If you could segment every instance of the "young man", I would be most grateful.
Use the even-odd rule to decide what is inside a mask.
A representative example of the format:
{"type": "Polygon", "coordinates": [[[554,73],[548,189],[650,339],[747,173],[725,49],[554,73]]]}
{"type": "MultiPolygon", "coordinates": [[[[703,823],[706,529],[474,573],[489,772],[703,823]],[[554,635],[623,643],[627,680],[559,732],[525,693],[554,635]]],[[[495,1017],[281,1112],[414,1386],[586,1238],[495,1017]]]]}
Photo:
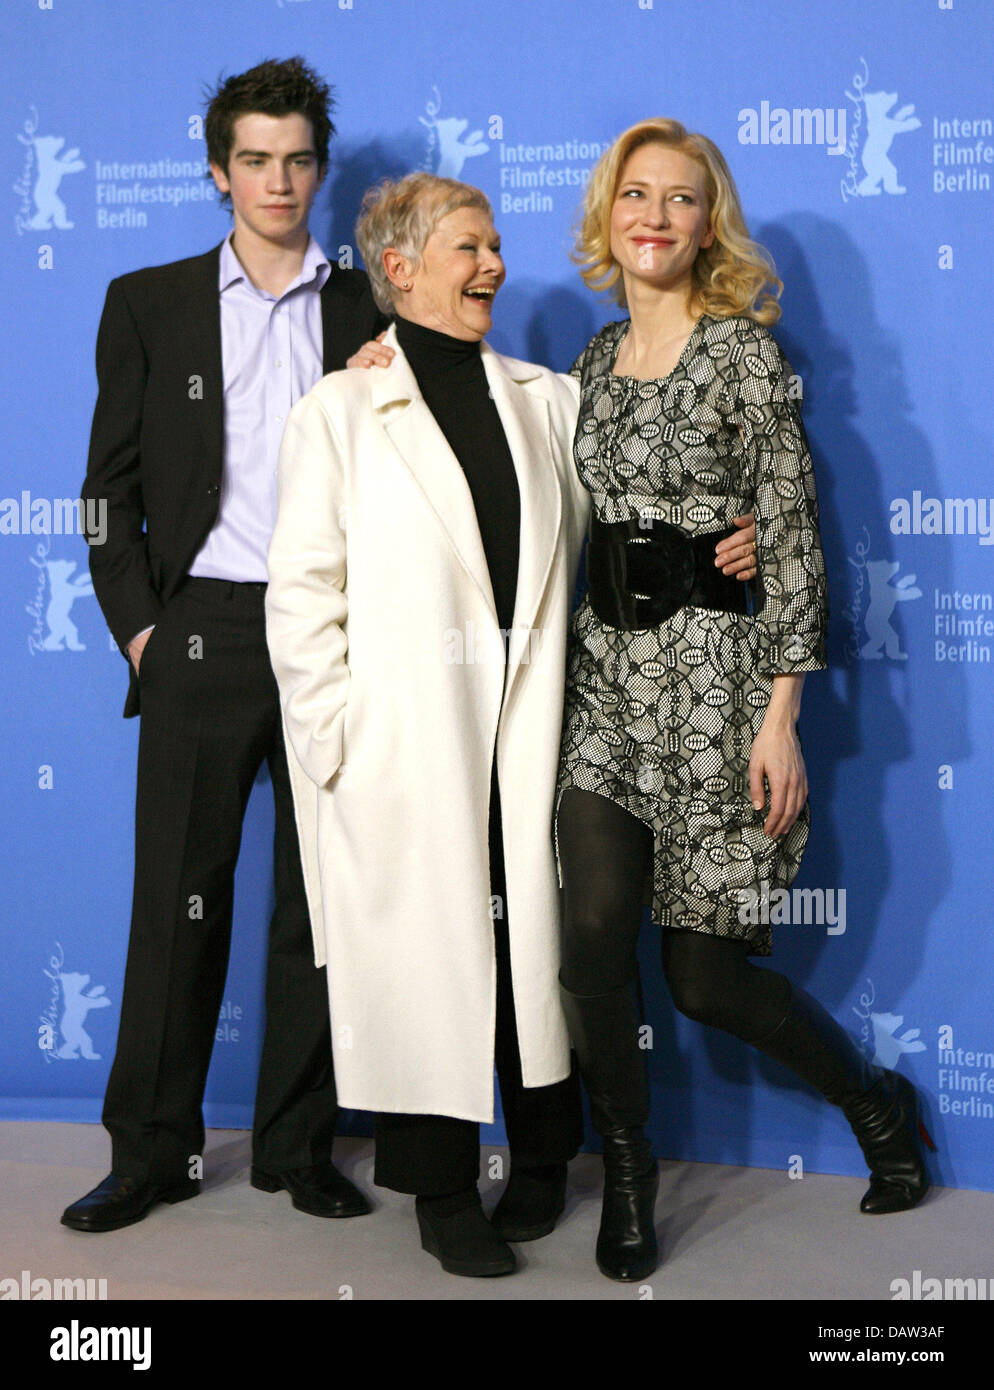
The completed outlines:
{"type": "Polygon", "coordinates": [[[125,717],[140,713],[133,913],[118,1043],[102,1114],[114,1148],[110,1177],[62,1214],[63,1224],[85,1231],[108,1231],[139,1221],[157,1201],[177,1202],[197,1194],[204,1135],[201,1105],[228,962],[234,876],[245,806],[262,760],[268,762],[275,801],[275,907],[270,928],[266,988],[266,1024],[255,1106],[251,1182],[263,1191],[289,1190],[295,1207],[320,1216],[351,1216],[370,1210],[365,1199],[330,1162],[337,1111],[324,971],[315,969],[276,688],[264,638],[266,554],[275,519],[277,456],[284,420],[294,402],[384,326],[363,274],[331,265],[307,230],[311,205],[326,173],[331,103],[329,88],[298,59],[262,64],[222,83],[207,108],[206,135],[210,173],[233,214],[233,234],[205,255],[125,275],[109,286],[97,343],[98,394],[83,498],[106,499],[107,541],[91,545],[91,580],[109,626],[130,667],[125,717]]]}

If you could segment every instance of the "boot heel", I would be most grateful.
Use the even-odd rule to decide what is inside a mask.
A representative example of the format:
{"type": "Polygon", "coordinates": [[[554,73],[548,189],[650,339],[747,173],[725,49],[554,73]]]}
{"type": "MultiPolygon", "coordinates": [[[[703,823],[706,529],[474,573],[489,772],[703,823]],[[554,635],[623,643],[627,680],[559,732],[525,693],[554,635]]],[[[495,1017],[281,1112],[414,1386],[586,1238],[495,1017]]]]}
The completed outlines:
{"type": "Polygon", "coordinates": [[[433,1227],[419,1208],[416,1215],[422,1249],[441,1260],[441,1251],[433,1227]]]}
{"type": "Polygon", "coordinates": [[[253,1167],[250,1174],[250,1184],[255,1189],[270,1193],[277,1192],[283,1190],[284,1185],[280,1178],[271,1175],[260,1169],[253,1167]]]}
{"type": "Polygon", "coordinates": [[[193,1181],[184,1183],[161,1193],[159,1198],[168,1204],[173,1205],[194,1197],[200,1193],[200,1181],[193,1181]]]}

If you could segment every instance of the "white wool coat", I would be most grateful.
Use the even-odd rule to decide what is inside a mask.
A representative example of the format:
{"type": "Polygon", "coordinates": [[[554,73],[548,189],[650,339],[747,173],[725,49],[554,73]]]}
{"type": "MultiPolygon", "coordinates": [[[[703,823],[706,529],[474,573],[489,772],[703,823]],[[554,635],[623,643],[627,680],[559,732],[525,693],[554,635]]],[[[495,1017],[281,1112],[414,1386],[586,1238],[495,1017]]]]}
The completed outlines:
{"type": "Polygon", "coordinates": [[[488,383],[510,447],[520,492],[521,522],[518,583],[507,665],[472,497],[461,468],[425,402],[391,328],[386,340],[397,353],[389,368],[337,372],[321,380],[289,415],[279,461],[279,512],[269,554],[268,641],[280,692],[317,964],[327,963],[336,1082],[341,1105],[369,1110],[440,1114],[486,1123],[493,1120],[496,971],[492,912],[506,912],[518,1036],[525,1087],[553,1084],[569,1073],[568,1039],[558,995],[560,928],[552,823],[563,701],[566,626],[589,501],[571,461],[579,389],[573,380],[481,347],[488,383]],[[508,903],[491,903],[488,845],[489,786],[495,749],[503,820],[508,903]]]}

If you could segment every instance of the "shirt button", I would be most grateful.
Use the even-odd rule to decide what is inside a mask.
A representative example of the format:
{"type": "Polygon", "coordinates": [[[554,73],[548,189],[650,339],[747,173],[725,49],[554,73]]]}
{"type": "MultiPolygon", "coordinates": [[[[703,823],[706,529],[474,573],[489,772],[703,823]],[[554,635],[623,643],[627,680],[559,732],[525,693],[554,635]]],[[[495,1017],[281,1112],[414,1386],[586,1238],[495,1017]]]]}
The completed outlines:
{"type": "Polygon", "coordinates": [[[283,364],[282,360],[276,360],[274,364],[276,368],[282,368],[283,364]]]}

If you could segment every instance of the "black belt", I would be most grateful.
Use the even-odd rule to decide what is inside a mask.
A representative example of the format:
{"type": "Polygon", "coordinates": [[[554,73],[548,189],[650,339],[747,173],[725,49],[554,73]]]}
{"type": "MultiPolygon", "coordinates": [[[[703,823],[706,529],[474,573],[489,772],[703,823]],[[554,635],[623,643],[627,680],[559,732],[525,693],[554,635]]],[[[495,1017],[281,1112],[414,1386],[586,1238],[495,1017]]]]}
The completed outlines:
{"type": "Polygon", "coordinates": [[[746,586],[740,580],[723,574],[714,564],[716,543],[736,533],[736,528],[692,536],[664,521],[643,517],[609,525],[592,516],[587,561],[590,608],[604,624],[627,631],[657,626],[686,605],[747,614],[746,586]]]}

